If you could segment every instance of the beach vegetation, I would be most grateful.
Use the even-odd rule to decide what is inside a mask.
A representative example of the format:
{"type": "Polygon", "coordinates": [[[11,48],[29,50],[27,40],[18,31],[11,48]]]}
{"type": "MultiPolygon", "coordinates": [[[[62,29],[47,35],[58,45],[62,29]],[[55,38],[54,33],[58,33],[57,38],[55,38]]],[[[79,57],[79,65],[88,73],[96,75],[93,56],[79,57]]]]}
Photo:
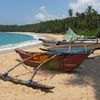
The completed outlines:
{"type": "Polygon", "coordinates": [[[100,31],[100,14],[98,14],[98,13],[95,9],[94,10],[92,6],[87,6],[87,9],[83,12],[79,13],[81,12],[76,12],[74,16],[73,9],[69,9],[68,11],[69,17],[64,18],[62,19],[58,19],[42,22],[37,23],[33,24],[19,25],[0,25],[0,31],[5,32],[29,32],[44,33],[49,33],[56,34],[54,33],[61,34],[65,34],[69,27],[79,35],[90,36],[96,36],[96,33],[97,35],[100,31]]]}

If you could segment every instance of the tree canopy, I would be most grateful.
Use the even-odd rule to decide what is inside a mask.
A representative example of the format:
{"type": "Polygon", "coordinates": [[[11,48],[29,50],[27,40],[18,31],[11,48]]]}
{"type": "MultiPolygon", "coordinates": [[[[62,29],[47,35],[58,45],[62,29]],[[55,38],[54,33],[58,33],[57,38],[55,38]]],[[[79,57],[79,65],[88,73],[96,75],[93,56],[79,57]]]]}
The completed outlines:
{"type": "Polygon", "coordinates": [[[93,6],[88,6],[85,12],[79,13],[80,12],[76,12],[75,16],[73,16],[73,10],[71,9],[68,10],[69,16],[69,17],[62,19],[58,19],[42,22],[34,24],[20,25],[0,25],[0,31],[4,32],[8,31],[13,32],[17,31],[16,32],[20,31],[21,32],[31,32],[46,33],[59,33],[57,34],[61,33],[65,33],[68,28],[70,27],[77,33],[81,35],[95,36],[99,31],[100,33],[100,14],[96,13],[98,12],[91,7],[93,6]]]}

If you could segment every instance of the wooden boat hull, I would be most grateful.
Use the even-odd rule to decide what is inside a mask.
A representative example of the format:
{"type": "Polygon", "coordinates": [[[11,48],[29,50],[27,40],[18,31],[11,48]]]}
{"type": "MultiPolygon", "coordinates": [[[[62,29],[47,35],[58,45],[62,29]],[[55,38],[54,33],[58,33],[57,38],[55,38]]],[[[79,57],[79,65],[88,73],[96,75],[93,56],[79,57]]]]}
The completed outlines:
{"type": "MultiPolygon", "coordinates": [[[[95,41],[91,39],[87,40],[76,40],[71,43],[71,45],[73,49],[83,49],[86,45],[87,49],[95,46],[95,47],[99,47],[98,46],[100,47],[100,44],[99,41],[95,40],[95,41]]],[[[38,40],[42,41],[43,45],[47,48],[54,49],[63,49],[61,50],[69,48],[70,44],[70,42],[66,41],[53,41],[41,39],[38,40]]]]}
{"type": "Polygon", "coordinates": [[[58,46],[57,45],[55,46],[51,46],[45,47],[46,49],[53,50],[67,50],[72,49],[70,50],[79,49],[91,49],[95,48],[100,47],[100,44],[95,44],[97,43],[91,44],[85,44],[81,43],[83,44],[79,43],[73,43],[70,45],[71,44],[64,45],[60,46],[62,45],[58,46]]]}
{"type": "Polygon", "coordinates": [[[71,71],[79,66],[84,59],[87,58],[88,54],[71,54],[73,55],[69,55],[63,56],[65,55],[55,57],[52,61],[47,63],[46,66],[46,68],[44,65],[44,69],[45,68],[52,70],[58,71],[65,72],[71,71]],[[81,60],[80,58],[81,56],[81,60]]]}
{"type": "MultiPolygon", "coordinates": [[[[78,53],[64,54],[60,54],[56,56],[51,60],[45,63],[42,67],[43,68],[56,71],[66,72],[71,71],[79,66],[84,60],[85,59],[87,58],[90,53],[89,52],[87,53],[78,53]]],[[[32,57],[23,63],[27,65],[29,66],[34,67],[35,67],[35,68],[43,62],[53,56],[55,53],[49,53],[33,52],[28,52],[17,49],[15,51],[19,54],[22,59],[24,60],[30,57],[32,57]]]]}

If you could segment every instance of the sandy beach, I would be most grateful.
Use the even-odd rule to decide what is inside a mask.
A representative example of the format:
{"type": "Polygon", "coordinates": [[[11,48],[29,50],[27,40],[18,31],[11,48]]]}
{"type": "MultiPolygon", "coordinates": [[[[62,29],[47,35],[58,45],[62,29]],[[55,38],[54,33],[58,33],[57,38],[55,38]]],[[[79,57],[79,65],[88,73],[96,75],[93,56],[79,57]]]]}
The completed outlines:
{"type": "MultiPolygon", "coordinates": [[[[82,68],[78,68],[76,69],[71,73],[64,73],[53,71],[46,70],[42,71],[40,70],[36,76],[35,75],[34,81],[38,81],[40,83],[47,84],[45,85],[55,86],[55,87],[52,91],[47,93],[42,91],[38,89],[39,90],[30,88],[32,87],[27,87],[22,85],[16,84],[9,82],[1,80],[0,81],[0,100],[74,100],[100,100],[100,78],[99,80],[100,74],[100,56],[96,57],[98,58],[92,59],[87,59],[79,66],[82,68]]],[[[17,59],[21,59],[19,55],[13,51],[12,52],[8,52],[6,53],[0,54],[0,73],[6,72],[9,68],[13,67],[14,65],[18,63],[16,60],[17,59]]],[[[32,72],[32,68],[28,66],[26,66],[29,70],[27,70],[22,66],[24,65],[20,65],[20,66],[13,70],[10,74],[11,76],[19,78],[24,80],[28,80],[31,76],[33,74],[29,71],[30,69],[32,72]]],[[[21,48],[24,50],[29,51],[40,51],[39,48],[43,47],[41,43],[37,44],[39,45],[31,46],[29,46],[25,48],[21,48]]],[[[61,35],[43,34],[45,35],[41,34],[39,35],[50,39],[54,39],[61,40],[62,38],[62,36],[61,35]]],[[[100,54],[100,52],[99,50],[94,53],[96,54],[100,54]]]]}

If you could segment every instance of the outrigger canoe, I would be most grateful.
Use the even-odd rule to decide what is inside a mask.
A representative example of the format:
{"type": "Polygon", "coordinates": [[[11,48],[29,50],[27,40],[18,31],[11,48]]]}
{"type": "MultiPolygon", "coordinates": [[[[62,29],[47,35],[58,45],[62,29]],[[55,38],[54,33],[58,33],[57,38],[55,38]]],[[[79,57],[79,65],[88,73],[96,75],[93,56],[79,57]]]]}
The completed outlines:
{"type": "Polygon", "coordinates": [[[71,42],[65,41],[67,40],[57,41],[52,40],[54,41],[50,40],[46,40],[41,38],[38,40],[42,41],[42,44],[47,47],[52,47],[56,46],[54,47],[62,46],[60,47],[69,46],[70,42],[72,45],[73,46],[78,45],[76,46],[81,45],[82,46],[86,44],[88,45],[99,44],[99,39],[93,39],[79,40],[75,40],[71,42]]]}
{"type": "MultiPolygon", "coordinates": [[[[41,63],[46,62],[42,65],[42,69],[43,68],[51,70],[63,72],[67,72],[71,71],[79,66],[88,56],[96,50],[97,49],[82,50],[66,51],[65,52],[61,51],[57,51],[45,50],[48,51],[49,52],[32,52],[24,51],[19,49],[15,49],[15,51],[19,54],[23,61],[24,60],[28,58],[29,58],[28,60],[24,61],[24,65],[25,64],[29,66],[37,68],[41,63]],[[47,60],[51,58],[52,58],[51,60],[47,60]]],[[[42,49],[44,50],[46,49],[42,49]]]]}
{"type": "Polygon", "coordinates": [[[76,50],[82,49],[89,50],[87,49],[92,49],[100,47],[100,44],[96,43],[93,44],[89,43],[81,43],[83,44],[79,43],[71,43],[73,44],[69,44],[61,46],[55,46],[45,47],[46,49],[53,50],[67,50],[72,49],[70,50],[75,50],[78,49],[76,50]]]}

